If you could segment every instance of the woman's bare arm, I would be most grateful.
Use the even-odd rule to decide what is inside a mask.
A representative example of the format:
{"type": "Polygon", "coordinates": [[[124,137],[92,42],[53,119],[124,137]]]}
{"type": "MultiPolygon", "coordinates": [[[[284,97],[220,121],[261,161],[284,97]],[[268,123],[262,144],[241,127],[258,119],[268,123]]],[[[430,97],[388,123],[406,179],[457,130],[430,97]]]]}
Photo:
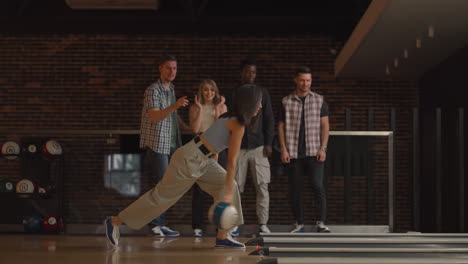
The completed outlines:
{"type": "Polygon", "coordinates": [[[224,201],[228,203],[232,202],[233,189],[234,185],[234,179],[236,170],[237,160],[240,150],[243,134],[244,136],[245,127],[236,120],[231,120],[227,122],[227,126],[231,134],[231,135],[227,160],[227,172],[225,184],[225,190],[224,201]]]}

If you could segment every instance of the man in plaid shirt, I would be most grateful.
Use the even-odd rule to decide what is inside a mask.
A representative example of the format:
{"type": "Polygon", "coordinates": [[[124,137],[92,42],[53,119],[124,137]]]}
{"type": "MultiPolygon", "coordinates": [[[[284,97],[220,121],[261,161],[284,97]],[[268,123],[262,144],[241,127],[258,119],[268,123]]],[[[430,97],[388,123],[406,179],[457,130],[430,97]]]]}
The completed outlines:
{"type": "Polygon", "coordinates": [[[323,182],[324,166],[329,135],[329,109],[322,96],[311,91],[312,77],[311,70],[307,67],[301,67],[296,72],[294,80],[296,86],[294,91],[289,95],[282,99],[282,106],[278,126],[278,133],[281,149],[281,159],[287,166],[290,197],[293,214],[296,219],[296,226],[290,233],[304,232],[304,221],[302,203],[302,195],[305,177],[311,177],[313,189],[319,215],[316,225],[316,232],[330,232],[329,228],[324,225],[326,217],[326,195],[323,182]]]}
{"type": "MultiPolygon", "coordinates": [[[[181,145],[181,138],[179,125],[186,126],[177,114],[177,109],[188,105],[188,101],[185,96],[175,100],[174,86],[172,83],[176,76],[177,70],[177,61],[175,57],[170,55],[165,55],[160,59],[159,66],[160,78],[146,89],[144,95],[141,123],[140,148],[145,149],[144,173],[155,180],[157,184],[162,178],[167,168],[171,156],[177,147],[181,145]]],[[[153,234],[159,236],[180,236],[179,232],[172,230],[166,226],[165,214],[164,213],[150,223],[151,228],[153,234]]]]}

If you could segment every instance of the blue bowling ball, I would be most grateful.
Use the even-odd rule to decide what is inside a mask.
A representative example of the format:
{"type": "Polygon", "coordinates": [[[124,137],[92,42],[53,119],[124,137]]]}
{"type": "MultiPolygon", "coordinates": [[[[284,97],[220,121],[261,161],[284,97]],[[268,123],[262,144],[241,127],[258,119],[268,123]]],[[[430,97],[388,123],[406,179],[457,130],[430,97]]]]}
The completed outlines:
{"type": "Polygon", "coordinates": [[[26,217],[23,221],[24,231],[28,233],[37,233],[41,232],[42,228],[43,221],[43,217],[42,217],[38,215],[31,215],[33,216],[26,217]]]}
{"type": "Polygon", "coordinates": [[[210,208],[209,213],[209,218],[210,222],[214,224],[218,228],[224,230],[228,230],[234,227],[238,221],[239,215],[236,208],[224,202],[214,203],[210,208]]]}

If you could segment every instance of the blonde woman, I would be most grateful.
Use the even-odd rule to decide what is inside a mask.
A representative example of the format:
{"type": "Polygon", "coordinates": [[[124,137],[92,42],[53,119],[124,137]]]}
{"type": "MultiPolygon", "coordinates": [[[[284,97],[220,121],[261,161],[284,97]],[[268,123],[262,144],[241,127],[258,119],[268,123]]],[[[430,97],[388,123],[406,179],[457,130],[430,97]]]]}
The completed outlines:
{"type": "MultiPolygon", "coordinates": [[[[189,113],[190,127],[193,133],[197,135],[206,131],[223,113],[227,112],[227,108],[225,104],[225,98],[219,94],[219,90],[214,80],[206,79],[199,84],[197,95],[195,95],[194,104],[191,105],[189,113]]],[[[200,237],[203,235],[203,212],[205,193],[199,186],[198,184],[194,184],[192,190],[193,197],[192,202],[192,220],[193,236],[200,237]]],[[[222,167],[226,168],[226,150],[218,154],[218,162],[222,167]]]]}
{"type": "Polygon", "coordinates": [[[194,104],[191,105],[189,113],[190,122],[190,126],[194,134],[198,134],[203,132],[207,130],[219,117],[223,113],[227,112],[227,108],[225,104],[225,98],[222,96],[220,96],[219,90],[216,84],[213,80],[208,79],[204,80],[200,83],[197,95],[195,95],[194,104]]]}

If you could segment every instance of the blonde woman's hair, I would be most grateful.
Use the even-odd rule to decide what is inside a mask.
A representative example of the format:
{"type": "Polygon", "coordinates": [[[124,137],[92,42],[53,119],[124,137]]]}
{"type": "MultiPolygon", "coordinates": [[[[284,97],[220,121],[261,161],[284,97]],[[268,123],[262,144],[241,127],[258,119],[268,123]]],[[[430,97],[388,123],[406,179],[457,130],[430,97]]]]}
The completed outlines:
{"type": "Polygon", "coordinates": [[[204,105],[205,103],[204,98],[202,94],[203,87],[206,85],[208,85],[214,88],[215,94],[214,98],[213,99],[213,104],[215,105],[219,103],[220,101],[220,96],[218,87],[214,80],[209,79],[205,79],[200,82],[197,95],[199,99],[201,104],[204,105]]]}

